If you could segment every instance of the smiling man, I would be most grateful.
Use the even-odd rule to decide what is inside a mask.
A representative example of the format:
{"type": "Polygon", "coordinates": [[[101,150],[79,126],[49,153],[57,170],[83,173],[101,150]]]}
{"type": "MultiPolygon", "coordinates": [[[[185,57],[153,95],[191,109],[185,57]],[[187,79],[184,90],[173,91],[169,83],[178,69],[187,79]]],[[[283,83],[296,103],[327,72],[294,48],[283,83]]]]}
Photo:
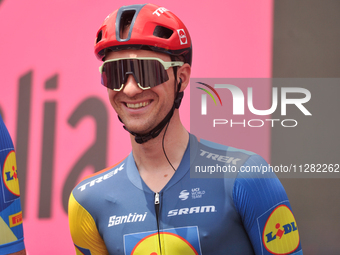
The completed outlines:
{"type": "Polygon", "coordinates": [[[241,168],[267,166],[263,158],[256,154],[200,140],[186,130],[181,122],[178,109],[185,90],[189,83],[191,69],[192,47],[189,32],[179,18],[165,8],[150,4],[121,7],[107,17],[97,33],[95,53],[104,63],[100,68],[102,83],[107,89],[110,102],[124,126],[131,136],[132,152],[121,162],[87,178],[77,185],[72,192],[69,203],[69,220],[71,233],[77,254],[146,254],[150,255],[183,254],[302,254],[297,225],[285,192],[280,182],[272,172],[263,177],[254,173],[241,172],[241,168]],[[216,165],[216,159],[226,167],[233,165],[238,171],[226,174],[224,178],[214,179],[190,178],[190,167],[216,165]]]}

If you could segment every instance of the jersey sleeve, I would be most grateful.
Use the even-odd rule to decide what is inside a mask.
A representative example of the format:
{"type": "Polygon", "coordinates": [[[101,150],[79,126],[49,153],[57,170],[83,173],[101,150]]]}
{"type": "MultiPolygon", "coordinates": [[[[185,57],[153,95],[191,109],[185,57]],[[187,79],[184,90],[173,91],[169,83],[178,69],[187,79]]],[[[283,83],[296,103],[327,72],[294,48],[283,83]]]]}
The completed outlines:
{"type": "MultiPolygon", "coordinates": [[[[233,198],[236,209],[240,215],[245,228],[253,246],[254,251],[256,255],[283,254],[289,254],[302,255],[299,233],[298,227],[285,191],[281,183],[274,173],[248,172],[244,171],[239,173],[238,178],[236,178],[233,190],[233,198]]],[[[261,166],[269,166],[264,159],[257,155],[253,155],[244,164],[243,170],[247,169],[250,170],[252,166],[257,166],[259,170],[261,166]]]]}
{"type": "Polygon", "coordinates": [[[16,156],[11,137],[0,115],[0,254],[9,254],[25,250],[23,229],[22,222],[22,216],[19,185],[16,160],[16,156]]]}
{"type": "Polygon", "coordinates": [[[104,255],[109,254],[107,250],[103,240],[100,235],[97,229],[95,222],[93,218],[87,210],[74,198],[73,193],[71,193],[69,200],[69,206],[68,210],[70,231],[75,247],[77,255],[104,255]]]}

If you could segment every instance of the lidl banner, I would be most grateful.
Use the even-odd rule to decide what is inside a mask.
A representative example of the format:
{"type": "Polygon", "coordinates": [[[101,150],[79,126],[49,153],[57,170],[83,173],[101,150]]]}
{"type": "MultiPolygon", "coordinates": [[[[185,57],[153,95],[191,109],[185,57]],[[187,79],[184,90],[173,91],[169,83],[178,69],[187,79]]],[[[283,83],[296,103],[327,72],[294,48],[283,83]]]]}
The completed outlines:
{"type": "MultiPolygon", "coordinates": [[[[107,15],[122,5],[136,4],[136,1],[82,1],[76,0],[44,1],[38,0],[18,1],[0,0],[0,34],[1,38],[0,57],[0,112],[14,141],[23,213],[23,222],[26,246],[29,254],[74,254],[75,252],[69,232],[67,214],[67,204],[69,195],[73,187],[85,176],[116,163],[128,154],[131,148],[128,134],[123,128],[107,99],[107,91],[101,84],[98,69],[100,62],[95,57],[93,47],[97,31],[107,15]]],[[[271,69],[272,15],[272,0],[254,1],[245,0],[239,1],[226,0],[212,1],[164,1],[156,0],[152,3],[165,7],[182,19],[190,32],[193,43],[193,52],[192,77],[238,77],[245,78],[270,77],[271,69]]],[[[262,128],[258,135],[262,137],[263,145],[259,148],[246,148],[260,154],[269,161],[269,131],[262,128]]],[[[187,90],[180,110],[183,122],[189,130],[189,90],[187,90]]],[[[164,237],[181,242],[181,232],[171,232],[164,237]]],[[[199,254],[199,249],[194,241],[188,247],[195,254],[199,254]]],[[[237,143],[240,134],[230,134],[230,143],[237,143]]],[[[135,249],[142,249],[148,240],[141,236],[143,242],[135,249]]]]}

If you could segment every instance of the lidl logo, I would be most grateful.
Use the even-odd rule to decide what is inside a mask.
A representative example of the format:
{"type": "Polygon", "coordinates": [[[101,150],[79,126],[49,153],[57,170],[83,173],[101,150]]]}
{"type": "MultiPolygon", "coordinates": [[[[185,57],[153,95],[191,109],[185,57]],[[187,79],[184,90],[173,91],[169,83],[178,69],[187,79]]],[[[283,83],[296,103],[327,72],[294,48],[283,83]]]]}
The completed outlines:
{"type": "Polygon", "coordinates": [[[9,223],[11,228],[19,225],[22,224],[22,212],[20,212],[9,216],[9,223]]]}
{"type": "Polygon", "coordinates": [[[289,208],[285,205],[280,205],[275,208],[272,212],[268,218],[263,231],[263,242],[266,249],[270,252],[276,254],[288,254],[294,251],[298,248],[300,242],[299,235],[295,219],[293,214],[289,208]]]}
{"type": "Polygon", "coordinates": [[[181,227],[183,228],[178,228],[161,230],[160,232],[156,231],[137,233],[126,235],[124,236],[125,254],[138,255],[143,255],[147,254],[150,255],[173,254],[200,255],[202,254],[201,252],[198,231],[198,227],[181,227]]]}
{"type": "Polygon", "coordinates": [[[17,173],[17,171],[16,156],[14,151],[13,150],[8,153],[8,154],[4,162],[3,170],[2,173],[3,173],[2,177],[4,181],[4,183],[7,189],[13,194],[17,196],[20,196],[19,183],[17,173]]]}

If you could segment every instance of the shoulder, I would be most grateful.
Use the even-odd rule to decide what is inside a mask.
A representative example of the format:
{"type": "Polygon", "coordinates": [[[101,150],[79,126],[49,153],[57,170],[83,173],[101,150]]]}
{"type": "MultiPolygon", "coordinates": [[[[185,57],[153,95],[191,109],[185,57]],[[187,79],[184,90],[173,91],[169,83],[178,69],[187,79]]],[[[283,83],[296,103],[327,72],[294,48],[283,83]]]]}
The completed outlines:
{"type": "Polygon", "coordinates": [[[73,190],[74,193],[76,190],[83,191],[92,187],[96,186],[96,188],[100,188],[98,187],[104,185],[97,185],[117,175],[117,174],[125,169],[126,162],[126,158],[113,165],[95,173],[87,176],[79,182],[79,183],[73,190]]]}
{"type": "Polygon", "coordinates": [[[232,167],[226,169],[226,170],[233,169],[235,170],[219,175],[215,174],[217,171],[217,166],[214,170],[214,176],[224,178],[226,182],[232,182],[233,195],[234,201],[241,197],[248,196],[256,200],[266,200],[270,197],[278,196],[282,199],[286,199],[286,194],[281,183],[274,172],[270,170],[269,165],[263,157],[253,152],[224,145],[202,139],[201,138],[197,145],[199,152],[197,153],[201,158],[205,158],[204,162],[212,165],[213,161],[219,164],[228,165],[232,167]]]}
{"type": "Polygon", "coordinates": [[[86,177],[77,184],[74,188],[71,193],[72,200],[76,202],[85,207],[94,203],[98,203],[103,196],[103,194],[106,194],[107,190],[113,187],[122,182],[122,177],[126,169],[126,158],[116,164],[86,177]]]}
{"type": "Polygon", "coordinates": [[[102,170],[83,179],[72,191],[69,198],[68,209],[68,213],[70,228],[73,236],[77,236],[79,231],[79,226],[84,226],[89,233],[96,233],[97,230],[95,222],[99,219],[109,205],[108,200],[108,196],[118,196],[122,190],[121,185],[124,185],[124,178],[119,178],[124,176],[125,167],[126,163],[124,158],[124,160],[112,166],[102,170]]]}
{"type": "Polygon", "coordinates": [[[0,116],[0,151],[6,149],[10,149],[14,150],[14,146],[13,145],[12,140],[6,126],[3,121],[1,115],[0,116]]]}
{"type": "MultiPolygon", "coordinates": [[[[118,163],[86,177],[76,186],[74,190],[76,189],[82,191],[84,191],[86,188],[95,186],[97,184],[102,183],[102,182],[111,178],[118,174],[120,171],[124,170],[125,163],[124,160],[123,160],[118,163]]],[[[97,187],[99,187],[98,184],[97,187]]]]}
{"type": "Polygon", "coordinates": [[[230,184],[233,205],[240,216],[256,253],[267,254],[278,251],[277,247],[281,247],[285,252],[285,254],[291,254],[291,252],[302,254],[297,225],[286,193],[281,183],[264,158],[257,154],[252,152],[223,145],[200,139],[198,147],[208,152],[200,152],[204,157],[217,159],[221,157],[214,154],[236,159],[235,163],[238,163],[237,173],[231,178],[223,176],[225,184],[230,184]]]}
{"type": "Polygon", "coordinates": [[[244,165],[256,165],[267,164],[263,157],[253,152],[217,143],[202,139],[200,139],[199,143],[200,145],[199,152],[201,156],[205,156],[207,158],[215,159],[218,161],[225,161],[225,163],[229,163],[234,164],[240,167],[244,165]]]}

